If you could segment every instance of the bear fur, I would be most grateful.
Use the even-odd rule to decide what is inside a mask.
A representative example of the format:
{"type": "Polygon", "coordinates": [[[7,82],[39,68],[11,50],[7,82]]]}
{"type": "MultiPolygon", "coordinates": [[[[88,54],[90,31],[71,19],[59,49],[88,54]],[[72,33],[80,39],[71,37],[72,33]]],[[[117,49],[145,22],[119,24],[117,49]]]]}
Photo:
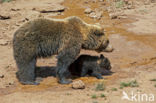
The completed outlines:
{"type": "Polygon", "coordinates": [[[93,76],[97,78],[98,79],[103,79],[102,75],[106,74],[110,74],[111,73],[110,69],[111,71],[111,64],[108,58],[104,57],[101,53],[100,57],[98,56],[82,55],[79,56],[78,59],[73,62],[69,67],[69,73],[70,71],[71,75],[76,76],[83,77],[87,75],[93,76]]]}
{"type": "Polygon", "coordinates": [[[22,26],[14,33],[13,44],[13,50],[14,58],[16,62],[18,68],[18,72],[16,74],[19,81],[23,84],[35,85],[40,84],[35,81],[35,74],[36,60],[41,57],[43,58],[52,56],[53,55],[57,55],[58,62],[57,63],[57,73],[58,81],[62,84],[68,84],[72,82],[71,80],[67,80],[65,75],[68,73],[68,68],[70,64],[74,62],[79,54],[81,49],[95,50],[99,52],[104,51],[108,52],[113,50],[111,46],[109,46],[109,41],[107,37],[104,32],[103,28],[99,26],[95,25],[88,24],[86,23],[78,17],[72,16],[73,17],[68,17],[64,19],[47,19],[41,18],[33,20],[28,22],[22,26]]]}

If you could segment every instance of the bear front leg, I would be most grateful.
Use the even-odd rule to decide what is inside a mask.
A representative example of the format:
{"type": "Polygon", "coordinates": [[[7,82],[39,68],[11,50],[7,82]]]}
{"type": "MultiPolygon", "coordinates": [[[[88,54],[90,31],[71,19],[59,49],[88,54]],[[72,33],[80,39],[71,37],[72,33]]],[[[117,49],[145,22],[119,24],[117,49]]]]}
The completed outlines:
{"type": "Polygon", "coordinates": [[[98,79],[103,79],[102,75],[100,73],[96,72],[92,72],[91,75],[92,76],[96,77],[98,79]]]}
{"type": "Polygon", "coordinates": [[[57,59],[58,57],[57,68],[57,76],[59,80],[59,83],[64,84],[68,84],[72,82],[71,80],[67,80],[66,77],[69,73],[68,69],[71,64],[73,63],[80,52],[80,48],[81,50],[80,46],[75,46],[77,47],[73,46],[75,47],[67,48],[63,50],[59,53],[57,59]]]}
{"type": "Polygon", "coordinates": [[[88,70],[83,64],[82,70],[80,74],[81,77],[83,77],[87,75],[88,71],[88,70]]]}
{"type": "Polygon", "coordinates": [[[103,79],[101,72],[98,70],[102,69],[98,66],[93,69],[92,70],[91,76],[93,76],[97,78],[98,79],[103,79]]]}

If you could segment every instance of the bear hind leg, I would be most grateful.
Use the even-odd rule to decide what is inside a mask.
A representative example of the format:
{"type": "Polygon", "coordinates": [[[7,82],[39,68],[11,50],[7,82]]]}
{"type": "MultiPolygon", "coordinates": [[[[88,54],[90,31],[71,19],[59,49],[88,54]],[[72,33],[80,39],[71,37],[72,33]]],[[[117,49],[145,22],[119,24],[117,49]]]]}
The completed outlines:
{"type": "Polygon", "coordinates": [[[19,69],[17,73],[16,72],[17,77],[21,84],[28,85],[36,85],[40,84],[36,82],[35,79],[35,71],[36,63],[36,59],[34,59],[28,63],[22,63],[24,64],[20,63],[17,63],[18,69],[19,69]]]}

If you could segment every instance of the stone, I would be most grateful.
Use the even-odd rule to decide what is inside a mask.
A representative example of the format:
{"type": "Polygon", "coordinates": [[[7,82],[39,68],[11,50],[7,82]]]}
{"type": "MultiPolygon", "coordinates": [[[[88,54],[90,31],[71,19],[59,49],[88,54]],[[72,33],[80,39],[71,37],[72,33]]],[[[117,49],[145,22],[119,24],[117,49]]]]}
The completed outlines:
{"type": "Polygon", "coordinates": [[[0,40],[0,45],[3,46],[4,46],[8,45],[8,41],[3,39],[0,40]]]}
{"type": "Polygon", "coordinates": [[[94,0],[91,0],[92,3],[96,3],[98,1],[94,0]]]}
{"type": "Polygon", "coordinates": [[[85,89],[85,85],[83,81],[79,80],[78,81],[74,81],[72,84],[72,88],[75,89],[85,89]]]}
{"type": "Polygon", "coordinates": [[[117,19],[118,15],[117,15],[114,13],[110,13],[109,15],[111,19],[117,19]]]}
{"type": "Polygon", "coordinates": [[[5,15],[0,15],[0,20],[4,20],[9,19],[12,17],[5,15]]]}
{"type": "Polygon", "coordinates": [[[96,19],[100,19],[102,17],[102,13],[104,12],[93,12],[89,14],[89,17],[96,19]]]}
{"type": "Polygon", "coordinates": [[[0,74],[0,78],[4,78],[4,75],[2,74],[0,74]]]}
{"type": "Polygon", "coordinates": [[[123,15],[116,17],[119,19],[127,19],[127,16],[123,15]]]}
{"type": "Polygon", "coordinates": [[[99,2],[104,2],[104,0],[99,0],[99,2]]]}
{"type": "Polygon", "coordinates": [[[65,7],[61,5],[56,5],[58,4],[54,5],[44,7],[40,8],[42,7],[38,8],[33,8],[33,10],[36,10],[42,13],[46,13],[57,12],[64,12],[65,11],[65,7]]]}
{"type": "Polygon", "coordinates": [[[156,0],[151,0],[151,3],[155,3],[156,1],[156,0]]]}
{"type": "Polygon", "coordinates": [[[91,14],[89,13],[93,12],[91,8],[88,8],[84,10],[85,15],[86,14],[91,14]]]}

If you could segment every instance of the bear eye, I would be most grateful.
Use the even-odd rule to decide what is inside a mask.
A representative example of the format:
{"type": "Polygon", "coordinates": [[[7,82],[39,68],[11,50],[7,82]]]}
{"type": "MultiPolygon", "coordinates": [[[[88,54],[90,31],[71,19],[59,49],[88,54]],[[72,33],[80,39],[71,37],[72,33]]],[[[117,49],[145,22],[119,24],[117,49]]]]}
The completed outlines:
{"type": "Polygon", "coordinates": [[[105,34],[102,32],[96,31],[93,33],[97,36],[101,36],[105,34]]]}

